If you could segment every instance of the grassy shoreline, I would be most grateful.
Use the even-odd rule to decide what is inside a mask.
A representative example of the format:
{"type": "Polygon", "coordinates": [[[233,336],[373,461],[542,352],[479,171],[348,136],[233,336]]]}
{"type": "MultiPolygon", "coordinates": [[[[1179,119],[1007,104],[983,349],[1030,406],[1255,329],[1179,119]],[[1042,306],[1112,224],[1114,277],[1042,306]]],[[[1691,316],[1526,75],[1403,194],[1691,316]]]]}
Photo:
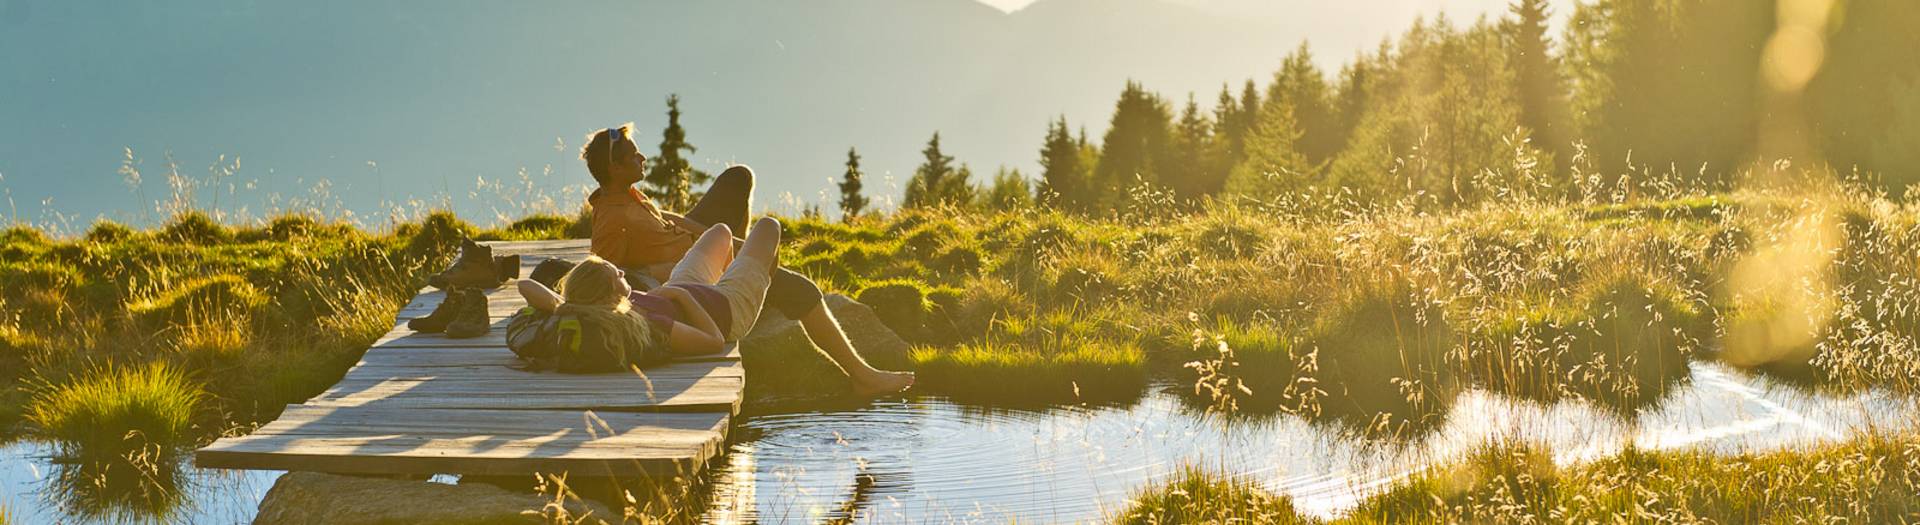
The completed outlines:
{"type": "MultiPolygon", "coordinates": [[[[1667,195],[1609,202],[1522,202],[1437,213],[1408,208],[1299,212],[1254,203],[1216,204],[1158,215],[1092,218],[1045,210],[913,210],[843,222],[791,217],[781,263],[815,275],[826,289],[870,304],[883,323],[914,345],[910,360],[921,375],[920,391],[981,405],[1103,404],[1136,399],[1156,380],[1190,385],[1188,408],[1240,417],[1300,417],[1362,439],[1411,441],[1439,429],[1460,392],[1471,387],[1534,403],[1583,400],[1630,419],[1688,380],[1688,361],[1713,360],[1825,392],[1875,389],[1904,397],[1920,389],[1920,272],[1910,254],[1920,252],[1920,207],[1864,192],[1828,189],[1667,195]]],[[[183,380],[154,382],[183,394],[205,392],[189,411],[187,432],[144,432],[173,446],[200,442],[265,420],[337,379],[463,236],[523,241],[584,234],[577,218],[539,215],[486,231],[440,213],[378,233],[296,215],[236,228],[190,212],[149,231],[104,222],[74,238],[54,239],[22,227],[0,236],[1,300],[14,315],[0,321],[0,361],[13,387],[0,394],[0,427],[47,436],[126,432],[135,419],[42,417],[75,385],[112,384],[144,366],[170,366],[183,380]]],[[[105,413],[131,406],[105,399],[66,402],[105,413]]],[[[1861,454],[1893,454],[1895,449],[1864,447],[1861,454]]],[[[1778,452],[1815,458],[1820,450],[1778,452]]]]}
{"type": "Polygon", "coordinates": [[[1110,521],[1124,524],[1209,522],[1365,524],[1382,523],[1517,523],[1536,522],[1587,523],[1617,522],[1676,523],[1838,522],[1889,523],[1920,520],[1920,436],[1901,434],[1864,436],[1807,449],[1723,456],[1687,451],[1652,451],[1630,448],[1614,456],[1576,465],[1556,465],[1547,451],[1521,444],[1489,444],[1453,461],[1435,466],[1363,499],[1354,508],[1327,521],[1295,510],[1292,499],[1204,469],[1187,467],[1165,481],[1140,489],[1110,521]]]}

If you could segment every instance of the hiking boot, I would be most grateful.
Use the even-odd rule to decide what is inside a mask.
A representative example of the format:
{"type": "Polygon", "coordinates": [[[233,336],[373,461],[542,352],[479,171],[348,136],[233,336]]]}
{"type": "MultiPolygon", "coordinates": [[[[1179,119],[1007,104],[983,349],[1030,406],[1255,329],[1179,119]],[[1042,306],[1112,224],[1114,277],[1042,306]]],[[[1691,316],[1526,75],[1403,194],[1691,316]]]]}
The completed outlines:
{"type": "Polygon", "coordinates": [[[491,323],[488,314],[487,298],[482,290],[471,288],[456,289],[463,296],[454,308],[451,321],[446,327],[445,336],[449,338],[474,338],[484,336],[489,332],[491,323]]]}
{"type": "Polygon", "coordinates": [[[456,312],[460,310],[460,304],[464,299],[466,295],[448,291],[443,299],[428,316],[411,319],[407,323],[408,328],[419,333],[440,333],[445,331],[450,323],[454,320],[456,312]]]}
{"type": "Polygon", "coordinates": [[[519,278],[521,263],[521,256],[517,254],[512,255],[494,256],[494,260],[498,281],[502,283],[519,278]]]}
{"type": "Polygon", "coordinates": [[[558,258],[548,258],[537,265],[529,275],[529,279],[539,283],[550,289],[558,290],[560,280],[578,265],[558,258]]]}
{"type": "MultiPolygon", "coordinates": [[[[505,281],[500,278],[500,270],[490,247],[478,244],[470,239],[465,239],[459,254],[451,265],[445,270],[428,278],[428,285],[445,290],[458,287],[489,288],[497,287],[505,281]]],[[[517,262],[514,271],[517,275],[517,262]]]]}

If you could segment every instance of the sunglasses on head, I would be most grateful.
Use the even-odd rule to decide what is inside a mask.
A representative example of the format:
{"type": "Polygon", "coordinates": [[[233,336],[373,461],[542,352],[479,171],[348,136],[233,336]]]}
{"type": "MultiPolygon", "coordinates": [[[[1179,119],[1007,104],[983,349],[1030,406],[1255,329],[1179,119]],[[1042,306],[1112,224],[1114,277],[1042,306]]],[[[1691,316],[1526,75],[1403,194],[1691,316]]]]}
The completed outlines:
{"type": "Polygon", "coordinates": [[[615,156],[615,150],[614,148],[617,143],[617,128],[608,127],[605,132],[608,139],[608,161],[609,165],[613,164],[615,156]]]}

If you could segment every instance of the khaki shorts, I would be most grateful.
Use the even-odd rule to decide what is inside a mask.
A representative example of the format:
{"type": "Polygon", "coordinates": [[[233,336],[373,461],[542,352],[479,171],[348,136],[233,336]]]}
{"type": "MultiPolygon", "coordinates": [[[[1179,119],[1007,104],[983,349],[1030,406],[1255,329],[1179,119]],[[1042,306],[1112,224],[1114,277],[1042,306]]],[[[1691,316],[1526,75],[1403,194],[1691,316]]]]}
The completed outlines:
{"type": "Polygon", "coordinates": [[[664,285],[687,284],[709,285],[720,293],[727,301],[731,320],[727,333],[722,336],[726,342],[736,342],[750,332],[758,318],[772,279],[771,274],[772,265],[770,261],[761,261],[754,258],[741,256],[736,258],[724,268],[687,258],[677,264],[664,285]]]}

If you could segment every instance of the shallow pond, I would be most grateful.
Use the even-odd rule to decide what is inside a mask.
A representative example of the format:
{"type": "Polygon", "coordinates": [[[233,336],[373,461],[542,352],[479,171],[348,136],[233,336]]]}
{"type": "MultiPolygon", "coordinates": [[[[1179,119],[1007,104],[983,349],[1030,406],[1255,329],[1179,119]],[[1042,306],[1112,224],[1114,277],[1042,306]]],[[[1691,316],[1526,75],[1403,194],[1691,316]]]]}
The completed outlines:
{"type": "MultiPolygon", "coordinates": [[[[1691,381],[1633,424],[1622,423],[1595,407],[1573,402],[1544,407],[1471,391],[1457,400],[1443,428],[1414,443],[1388,444],[1357,441],[1331,429],[1286,417],[1226,424],[1185,407],[1176,396],[1157,389],[1131,405],[1112,407],[1059,407],[1042,410],[994,410],[923,397],[846,407],[750,414],[737,429],[729,456],[714,469],[707,517],[714,522],[812,522],[849,518],[861,522],[1089,522],[1120,511],[1130,493],[1188,463],[1224,470],[1294,497],[1301,510],[1331,516],[1400,478],[1491,439],[1518,436],[1545,443],[1564,462],[1606,456],[1629,442],[1648,448],[1698,447],[1719,452],[1772,449],[1840,439],[1859,430],[1910,425],[1913,406],[1868,393],[1846,398],[1810,395],[1708,364],[1696,364],[1691,381]]],[[[0,449],[0,495],[26,523],[72,521],[76,493],[47,459],[52,449],[38,443],[17,443],[0,449]]],[[[190,523],[245,523],[278,473],[186,470],[178,478],[182,496],[159,521],[190,523]]]]}

